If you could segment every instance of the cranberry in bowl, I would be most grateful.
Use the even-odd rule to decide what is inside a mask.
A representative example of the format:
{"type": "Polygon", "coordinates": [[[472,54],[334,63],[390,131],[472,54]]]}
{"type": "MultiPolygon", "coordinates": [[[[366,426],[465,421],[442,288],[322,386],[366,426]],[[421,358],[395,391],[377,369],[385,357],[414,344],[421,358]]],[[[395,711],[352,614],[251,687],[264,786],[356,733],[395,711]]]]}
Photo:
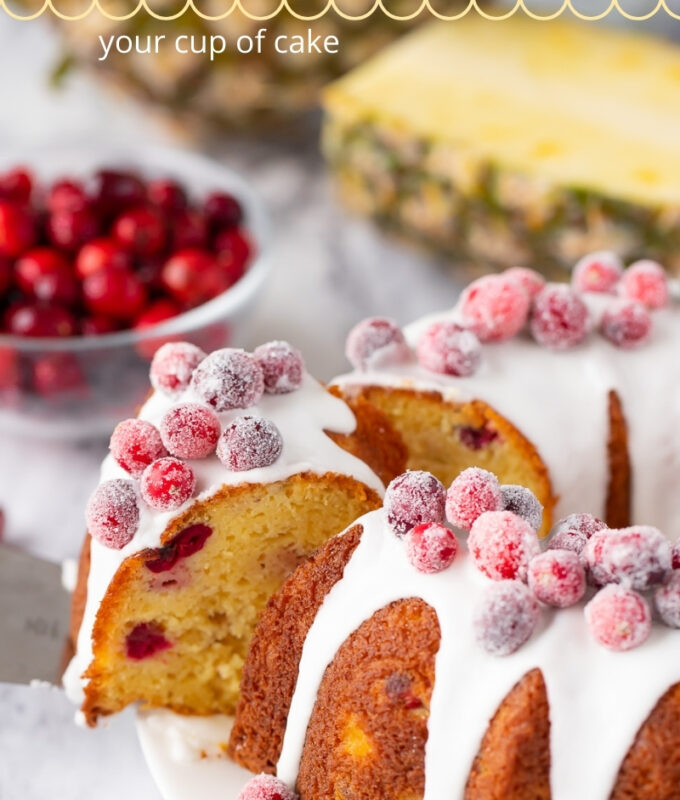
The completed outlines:
{"type": "Polygon", "coordinates": [[[190,341],[208,351],[230,344],[238,346],[240,332],[269,271],[269,220],[259,200],[245,181],[212,160],[179,150],[158,147],[117,152],[82,147],[4,154],[0,159],[0,430],[21,435],[80,438],[107,434],[121,417],[131,415],[146,398],[150,357],[162,343],[175,340],[190,341]]]}

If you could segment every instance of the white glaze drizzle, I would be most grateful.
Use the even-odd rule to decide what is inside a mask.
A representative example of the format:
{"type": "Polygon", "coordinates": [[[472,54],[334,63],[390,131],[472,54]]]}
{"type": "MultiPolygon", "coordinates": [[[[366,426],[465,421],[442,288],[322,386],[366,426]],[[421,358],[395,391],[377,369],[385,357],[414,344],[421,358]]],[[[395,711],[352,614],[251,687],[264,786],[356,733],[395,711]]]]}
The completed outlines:
{"type": "Polygon", "coordinates": [[[488,580],[474,568],[463,543],[453,567],[437,575],[422,575],[407,562],[403,543],[388,530],[381,509],[360,519],[363,535],[340,580],[328,594],[308,634],[303,651],[277,774],[291,786],[295,785],[307,727],[324,671],[345,639],[376,612],[390,602],[411,597],[421,598],[437,612],[442,637],[435,665],[435,684],[430,705],[425,761],[425,800],[462,800],[469,772],[488,724],[500,703],[521,677],[534,668],[542,669],[550,705],[551,787],[553,800],[607,800],[622,762],[639,729],[658,700],[670,686],[680,681],[680,632],[655,623],[648,642],[633,651],[618,654],[604,649],[589,636],[583,616],[583,602],[567,610],[544,609],[541,624],[528,643],[510,656],[500,658],[489,655],[474,641],[472,610],[488,580]]]}

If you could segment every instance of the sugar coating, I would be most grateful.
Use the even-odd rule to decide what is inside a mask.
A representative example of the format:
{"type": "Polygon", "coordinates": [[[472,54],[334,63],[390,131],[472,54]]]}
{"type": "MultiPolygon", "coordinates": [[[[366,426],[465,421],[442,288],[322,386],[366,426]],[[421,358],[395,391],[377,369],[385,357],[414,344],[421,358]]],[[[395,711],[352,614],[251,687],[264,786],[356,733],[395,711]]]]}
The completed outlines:
{"type": "Polygon", "coordinates": [[[593,535],[583,550],[583,557],[594,582],[598,585],[618,583],[633,589],[644,591],[663,580],[666,574],[671,568],[671,546],[669,540],[657,529],[651,526],[636,526],[623,529],[608,529],[600,531],[593,535]]]}
{"type": "Polygon", "coordinates": [[[480,601],[474,610],[473,623],[476,640],[489,654],[503,656],[513,653],[528,640],[536,627],[540,617],[540,609],[536,600],[525,584],[518,580],[504,580],[490,584],[484,591],[480,601]]]}
{"type": "Polygon", "coordinates": [[[589,332],[589,312],[584,302],[570,287],[560,284],[550,284],[543,289],[535,299],[531,315],[530,324],[531,333],[538,343],[556,350],[568,349],[582,342],[589,332]]]}
{"type": "Polygon", "coordinates": [[[526,322],[530,306],[530,296],[517,281],[504,275],[488,275],[473,281],[464,291],[459,302],[459,309],[464,326],[471,329],[482,342],[497,342],[506,340],[517,334],[526,322]]]}
{"type": "Polygon", "coordinates": [[[424,471],[407,471],[390,482],[385,493],[384,506],[388,525],[397,536],[402,536],[417,525],[430,522],[440,522],[444,521],[446,492],[442,483],[434,475],[424,471]]]}
{"type": "Polygon", "coordinates": [[[272,775],[261,774],[250,779],[244,788],[238,796],[237,800],[297,800],[297,795],[284,783],[272,775]]]}
{"type": "Polygon", "coordinates": [[[526,581],[530,560],[540,553],[540,544],[536,533],[526,520],[508,511],[491,511],[484,513],[473,522],[468,539],[468,548],[474,564],[483,573],[494,580],[515,579],[526,581]]]}
{"type": "Polygon", "coordinates": [[[510,511],[525,519],[531,526],[534,530],[538,531],[541,526],[543,517],[543,507],[538,500],[532,491],[520,485],[503,485],[501,487],[503,506],[503,510],[510,511]]]}
{"type": "Polygon", "coordinates": [[[640,302],[649,309],[653,310],[666,307],[669,302],[669,290],[666,274],[662,266],[655,261],[644,259],[631,264],[624,273],[618,286],[619,293],[622,297],[640,302]]]}
{"type": "Polygon", "coordinates": [[[155,460],[167,454],[158,429],[150,422],[139,419],[129,419],[123,421],[116,426],[110,440],[110,450],[113,457],[120,466],[135,477],[139,477],[146,467],[155,460]]]}
{"type": "Polygon", "coordinates": [[[134,536],[138,527],[140,515],[135,486],[132,480],[122,479],[113,479],[100,484],[89,499],[86,509],[86,520],[89,532],[100,544],[113,549],[122,549],[134,536]]]}
{"type": "Polygon", "coordinates": [[[497,511],[503,509],[503,498],[500,484],[494,474],[481,468],[471,467],[463,471],[453,482],[446,495],[446,517],[451,524],[464,530],[469,530],[477,518],[486,511],[497,511]]]}
{"type": "Polygon", "coordinates": [[[531,300],[543,289],[546,284],[545,278],[536,271],[525,267],[513,267],[504,271],[503,275],[519,284],[527,293],[531,300]]]}
{"type": "Polygon", "coordinates": [[[585,256],[579,260],[573,269],[571,282],[574,289],[581,292],[610,293],[614,292],[623,273],[623,265],[621,260],[615,253],[608,251],[599,251],[585,256]]]}
{"type": "Polygon", "coordinates": [[[482,353],[480,341],[474,333],[452,322],[436,322],[429,326],[420,339],[417,346],[417,356],[422,366],[431,371],[438,373],[464,377],[470,376],[476,372],[481,361],[482,353]]]}
{"type": "Polygon", "coordinates": [[[585,570],[577,553],[566,549],[559,550],[549,550],[534,557],[529,563],[528,576],[528,586],[538,600],[548,605],[560,608],[566,608],[576,603],[584,596],[587,584],[585,570]]]}
{"type": "Polygon", "coordinates": [[[168,396],[177,396],[189,386],[194,370],[206,357],[206,353],[198,347],[188,342],[165,343],[156,352],[151,363],[150,378],[152,386],[158,391],[168,396]]]}
{"type": "Polygon", "coordinates": [[[674,544],[672,548],[672,569],[680,569],[680,538],[674,544]]]}
{"type": "Polygon", "coordinates": [[[256,347],[253,355],[263,371],[265,392],[271,394],[284,394],[297,390],[301,385],[305,368],[304,361],[301,352],[285,341],[273,341],[256,347]]]}
{"type": "Polygon", "coordinates": [[[195,474],[189,465],[176,458],[167,457],[158,460],[145,469],[141,477],[140,484],[140,492],[143,500],[152,508],[159,511],[165,511],[177,509],[192,497],[196,484],[195,474]]]}
{"type": "Polygon", "coordinates": [[[562,532],[570,531],[582,534],[587,540],[595,533],[608,527],[606,523],[593,515],[585,513],[574,513],[559,520],[553,527],[550,532],[551,536],[556,535],[562,532]]]}
{"type": "Polygon", "coordinates": [[[220,422],[214,411],[207,407],[196,403],[184,403],[173,408],[165,414],[161,422],[160,435],[167,451],[175,457],[186,459],[199,459],[204,458],[214,452],[221,430],[220,422]]]}
{"type": "Polygon", "coordinates": [[[584,533],[574,530],[561,530],[550,537],[548,544],[548,550],[568,550],[580,555],[585,547],[588,540],[584,533]]]}
{"type": "Polygon", "coordinates": [[[680,628],[680,573],[676,569],[667,579],[664,584],[657,589],[654,594],[654,602],[657,610],[663,622],[667,625],[674,628],[680,628]]]}
{"type": "Polygon", "coordinates": [[[454,562],[458,549],[458,543],[454,533],[442,524],[434,522],[419,525],[413,528],[405,537],[407,554],[409,561],[418,571],[431,574],[436,573],[448,568],[454,562]]]}
{"type": "Polygon", "coordinates": [[[218,411],[223,411],[240,408],[246,408],[257,403],[264,393],[264,377],[262,369],[253,356],[240,349],[225,348],[213,352],[202,361],[193,374],[191,385],[199,396],[218,411]]]}
{"type": "Polygon", "coordinates": [[[388,366],[406,361],[410,358],[411,352],[401,329],[392,320],[385,318],[372,317],[359,322],[350,332],[347,338],[345,352],[350,363],[358,370],[365,370],[388,366]]]}
{"type": "Polygon", "coordinates": [[[270,466],[279,458],[283,447],[283,441],[279,430],[273,422],[265,418],[248,416],[243,416],[235,419],[225,428],[217,444],[217,455],[220,461],[229,469],[235,471],[242,471],[270,466]]]}
{"type": "Polygon", "coordinates": [[[618,585],[612,584],[600,590],[586,606],[584,611],[587,624],[591,633],[597,642],[614,651],[625,651],[641,645],[649,636],[652,621],[650,608],[645,598],[636,592],[618,585]]]}
{"type": "Polygon", "coordinates": [[[645,343],[649,338],[652,328],[652,318],[648,310],[640,302],[624,299],[620,299],[611,304],[603,313],[600,325],[601,334],[615,345],[623,349],[632,349],[645,343]]]}

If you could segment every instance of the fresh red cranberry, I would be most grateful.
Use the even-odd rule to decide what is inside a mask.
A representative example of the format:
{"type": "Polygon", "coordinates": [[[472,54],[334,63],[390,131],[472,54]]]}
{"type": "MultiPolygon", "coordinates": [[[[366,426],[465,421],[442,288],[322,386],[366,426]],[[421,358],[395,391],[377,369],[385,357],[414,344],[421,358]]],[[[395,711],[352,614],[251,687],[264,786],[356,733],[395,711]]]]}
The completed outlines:
{"type": "Polygon", "coordinates": [[[641,303],[649,309],[654,310],[666,307],[669,303],[669,290],[666,274],[662,266],[652,260],[641,260],[631,265],[624,273],[619,284],[619,292],[622,297],[641,303]]]}
{"type": "Polygon", "coordinates": [[[601,321],[601,331],[603,336],[618,347],[625,349],[631,349],[639,346],[648,340],[652,327],[652,319],[650,313],[640,302],[623,300],[609,306],[604,312],[601,321]]]}
{"type": "Polygon", "coordinates": [[[0,197],[7,200],[20,204],[27,204],[30,200],[33,184],[33,178],[30,172],[26,169],[22,167],[17,167],[0,175],[0,197]]]}
{"type": "Polygon", "coordinates": [[[573,270],[571,284],[575,291],[582,292],[613,293],[623,273],[623,267],[620,259],[615,253],[603,251],[584,256],[575,266],[573,270]]]}
{"type": "Polygon", "coordinates": [[[155,461],[146,468],[142,474],[140,484],[140,491],[143,499],[152,508],[159,511],[173,510],[180,507],[191,498],[195,489],[196,481],[195,475],[191,467],[178,459],[170,457],[165,457],[155,461]]]}
{"type": "Polygon", "coordinates": [[[222,192],[214,192],[207,197],[204,203],[204,212],[213,230],[219,230],[223,228],[231,228],[240,224],[243,218],[243,212],[240,203],[232,195],[222,192]]]}
{"type": "Polygon", "coordinates": [[[194,307],[216,296],[229,287],[226,279],[221,275],[217,261],[214,255],[208,251],[197,249],[188,249],[177,252],[169,258],[162,269],[161,282],[168,293],[179,302],[189,307],[194,307]]]}
{"type": "Polygon", "coordinates": [[[262,369],[253,356],[241,350],[226,348],[212,353],[203,360],[194,371],[191,381],[192,386],[199,397],[219,411],[249,407],[256,404],[262,397],[264,390],[264,377],[262,369]]]}
{"type": "Polygon", "coordinates": [[[478,517],[472,525],[468,539],[468,548],[474,564],[483,573],[494,580],[515,579],[526,581],[529,562],[541,551],[536,531],[523,519],[509,511],[488,511],[478,517]]]}
{"type": "Polygon", "coordinates": [[[47,230],[50,241],[53,245],[69,252],[74,252],[86,242],[99,234],[99,225],[98,220],[89,206],[73,210],[62,210],[51,213],[47,221],[47,230]]]}
{"type": "Polygon", "coordinates": [[[458,429],[458,435],[461,442],[464,446],[471,450],[476,451],[482,450],[494,442],[499,438],[498,432],[486,426],[478,428],[467,426],[463,426],[458,429]]]}
{"type": "Polygon", "coordinates": [[[598,643],[614,651],[625,651],[641,645],[649,636],[652,621],[650,608],[644,597],[632,590],[616,585],[609,585],[598,592],[585,608],[586,621],[592,635],[598,643]]]}
{"type": "Polygon", "coordinates": [[[0,301],[3,295],[8,292],[13,282],[13,265],[12,260],[4,256],[0,256],[0,301]]]}
{"type": "Polygon", "coordinates": [[[88,316],[81,318],[80,329],[83,336],[94,336],[105,335],[119,331],[119,324],[115,321],[107,317],[99,316],[88,316]]]}
{"type": "Polygon", "coordinates": [[[201,213],[193,209],[184,209],[173,215],[170,226],[170,233],[173,252],[196,248],[201,249],[207,247],[209,241],[207,221],[201,213]]]}
{"type": "Polygon", "coordinates": [[[676,570],[680,570],[680,539],[673,544],[672,550],[672,569],[676,570]]]}
{"type": "Polygon", "coordinates": [[[0,345],[0,393],[13,391],[19,388],[21,383],[21,372],[19,356],[18,352],[13,348],[0,345]]]}
{"type": "Polygon", "coordinates": [[[185,459],[199,459],[204,458],[214,452],[220,435],[221,429],[220,421],[214,411],[207,407],[194,403],[188,403],[176,406],[166,413],[161,422],[160,431],[163,443],[171,455],[185,459]]]}
{"type": "Polygon", "coordinates": [[[113,458],[120,466],[134,477],[139,477],[149,465],[158,459],[164,457],[167,453],[158,430],[152,423],[139,419],[128,419],[117,425],[110,439],[110,450],[113,458]]]}
{"type": "Polygon", "coordinates": [[[110,268],[96,272],[88,276],[82,283],[82,289],[84,301],[87,308],[92,314],[106,316],[123,321],[128,321],[137,317],[142,310],[146,302],[146,291],[135,274],[125,269],[110,268]]]}
{"type": "Polygon", "coordinates": [[[101,483],[89,500],[86,511],[86,519],[89,533],[101,544],[112,549],[122,549],[135,535],[139,522],[139,508],[133,480],[115,479],[101,483]]]}
{"type": "Polygon", "coordinates": [[[641,591],[647,590],[654,584],[661,582],[671,567],[671,546],[669,540],[656,528],[649,526],[635,526],[623,529],[606,529],[598,532],[590,538],[583,551],[583,555],[595,585],[604,585],[610,583],[619,583],[641,591]]]}
{"type": "Polygon", "coordinates": [[[217,253],[217,262],[221,278],[226,288],[230,288],[242,278],[246,271],[246,263],[239,260],[230,251],[222,251],[217,253]]]}
{"type": "Polygon", "coordinates": [[[28,296],[36,300],[51,303],[70,305],[76,301],[78,294],[78,285],[69,262],[61,253],[50,248],[43,247],[28,251],[16,262],[15,267],[16,283],[28,296]]]}
{"type": "Polygon", "coordinates": [[[529,563],[528,578],[528,585],[538,600],[548,605],[560,608],[566,608],[581,600],[586,590],[586,577],[584,568],[578,555],[568,550],[549,550],[534,557],[529,563]]]}
{"type": "Polygon", "coordinates": [[[454,534],[441,523],[433,522],[421,524],[415,527],[406,535],[406,548],[409,561],[418,571],[429,574],[433,574],[447,569],[454,562],[458,549],[458,543],[454,534]]]}
{"type": "Polygon", "coordinates": [[[139,279],[149,292],[162,295],[166,294],[162,281],[162,272],[166,259],[162,253],[152,257],[146,257],[136,264],[135,271],[139,279]]]}
{"type": "Polygon", "coordinates": [[[481,345],[476,335],[471,331],[465,329],[453,322],[437,322],[430,325],[425,331],[418,342],[417,349],[418,360],[427,369],[434,372],[464,377],[470,376],[476,372],[481,361],[481,345]]]}
{"type": "Polygon", "coordinates": [[[279,457],[283,448],[283,442],[280,432],[274,423],[265,418],[248,416],[242,416],[234,419],[226,426],[219,439],[217,446],[217,455],[220,461],[229,469],[235,471],[243,471],[271,466],[279,457]]]}
{"type": "Polygon", "coordinates": [[[586,337],[589,331],[589,315],[587,307],[581,298],[570,287],[560,284],[546,286],[535,299],[531,316],[530,325],[533,337],[540,344],[558,350],[568,349],[581,343],[586,337]]]}
{"type": "Polygon", "coordinates": [[[148,658],[172,647],[172,645],[165,637],[163,627],[155,623],[140,623],[134,627],[126,637],[126,654],[129,659],[136,660],[142,660],[148,658]]]}
{"type": "Polygon", "coordinates": [[[196,523],[181,531],[160,548],[154,551],[154,555],[144,563],[146,568],[155,574],[171,570],[178,561],[191,556],[200,551],[213,532],[212,528],[202,523],[196,523]]]}
{"type": "Polygon", "coordinates": [[[373,317],[365,319],[356,325],[350,332],[347,338],[345,351],[348,359],[355,368],[362,371],[400,363],[409,359],[411,353],[401,330],[391,319],[373,317]]]}
{"type": "Polygon", "coordinates": [[[664,584],[657,589],[654,594],[654,602],[660,617],[665,624],[673,628],[680,628],[680,572],[674,571],[667,579],[664,584]]]}
{"type": "Polygon", "coordinates": [[[25,208],[7,201],[0,200],[0,256],[8,258],[16,258],[36,244],[36,232],[34,219],[29,211],[25,208]]]}
{"type": "Polygon", "coordinates": [[[150,378],[152,386],[157,390],[170,397],[176,396],[188,388],[193,374],[198,365],[206,358],[206,353],[195,345],[185,342],[168,343],[159,348],[153,358],[150,371],[150,378]]]}
{"type": "Polygon", "coordinates": [[[477,641],[486,652],[496,656],[506,656],[516,651],[530,638],[540,619],[540,608],[532,593],[520,580],[501,580],[486,587],[473,616],[473,626],[477,641]]]}
{"type": "Polygon", "coordinates": [[[530,298],[524,288],[513,279],[503,275],[487,275],[471,283],[464,291],[459,302],[460,315],[464,326],[472,330],[481,342],[494,342],[503,341],[513,337],[524,327],[529,312],[530,298]]]}
{"type": "Polygon", "coordinates": [[[165,214],[170,214],[185,209],[187,205],[187,196],[185,190],[175,181],[167,179],[156,179],[148,182],[146,189],[146,196],[149,203],[160,210],[165,214]]]}
{"type": "Polygon", "coordinates": [[[501,487],[502,497],[502,510],[509,511],[525,519],[531,526],[534,530],[538,531],[541,527],[543,516],[543,507],[538,500],[532,491],[522,486],[516,485],[504,485],[501,487]]]}
{"type": "Polygon", "coordinates": [[[518,283],[526,292],[532,301],[545,286],[546,282],[542,275],[532,269],[523,267],[514,267],[506,270],[502,275],[518,283]]]}
{"type": "Polygon", "coordinates": [[[243,267],[250,258],[253,251],[253,246],[248,236],[245,231],[239,228],[225,230],[219,233],[215,239],[215,249],[219,256],[223,259],[225,264],[229,263],[230,258],[234,263],[243,267]]]}
{"type": "Polygon", "coordinates": [[[472,467],[461,472],[451,485],[446,495],[446,503],[445,510],[448,521],[453,525],[464,530],[469,530],[480,515],[489,511],[500,511],[503,507],[503,499],[501,487],[495,475],[480,468],[472,467]]]}
{"type": "Polygon", "coordinates": [[[97,272],[108,269],[125,269],[131,267],[131,261],[129,256],[117,242],[110,238],[99,238],[86,243],[80,248],[75,261],[75,270],[81,281],[97,272]]]}
{"type": "Polygon", "coordinates": [[[76,334],[77,327],[75,318],[69,311],[59,306],[34,303],[20,302],[9,307],[5,315],[5,325],[9,333],[20,336],[48,338],[59,337],[68,337],[76,334]]]}
{"type": "Polygon", "coordinates": [[[82,209],[89,204],[89,198],[84,188],[81,183],[68,179],[55,182],[50,189],[47,196],[46,201],[47,210],[51,213],[56,213],[64,211],[73,212],[82,209]]]}
{"type": "Polygon", "coordinates": [[[121,213],[113,223],[112,232],[114,238],[120,246],[141,257],[153,256],[163,250],[166,238],[165,224],[159,212],[149,207],[142,206],[121,213]]]}
{"type": "MultiPolygon", "coordinates": [[[[155,327],[171,319],[180,314],[182,310],[174,301],[167,299],[160,299],[153,302],[138,316],[133,325],[134,330],[142,331],[155,327]]],[[[160,347],[173,337],[154,337],[138,341],[135,348],[142,358],[151,361],[160,347]]]]}
{"type": "Polygon", "coordinates": [[[69,354],[46,354],[37,359],[33,365],[32,372],[32,385],[35,392],[44,397],[52,397],[76,391],[84,391],[86,387],[86,381],[79,363],[75,357],[69,354]]]}
{"type": "Polygon", "coordinates": [[[144,185],[140,178],[132,172],[106,169],[98,172],[94,178],[95,189],[94,193],[96,205],[99,212],[105,216],[111,218],[127,208],[143,204],[146,194],[144,185]]]}
{"type": "Polygon", "coordinates": [[[260,774],[250,779],[238,796],[236,800],[297,800],[297,796],[284,782],[273,776],[265,774],[260,774]]]}
{"type": "Polygon", "coordinates": [[[269,394],[285,394],[296,390],[301,386],[305,368],[304,361],[301,352],[285,341],[272,341],[256,348],[253,355],[262,369],[264,377],[264,391],[269,394]]]}
{"type": "Polygon", "coordinates": [[[446,493],[444,486],[434,475],[425,471],[407,471],[391,481],[385,493],[384,506],[388,525],[397,536],[402,537],[415,526],[425,523],[444,521],[444,513],[446,493]]]}

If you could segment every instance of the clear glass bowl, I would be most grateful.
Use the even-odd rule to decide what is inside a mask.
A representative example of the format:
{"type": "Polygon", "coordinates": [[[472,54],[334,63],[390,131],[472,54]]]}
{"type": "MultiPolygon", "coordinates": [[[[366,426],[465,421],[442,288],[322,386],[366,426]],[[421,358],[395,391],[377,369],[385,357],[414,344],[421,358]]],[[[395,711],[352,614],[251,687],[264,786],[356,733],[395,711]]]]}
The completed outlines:
{"type": "Polygon", "coordinates": [[[191,341],[208,351],[239,341],[239,332],[270,270],[270,227],[268,215],[251,187],[240,177],[212,160],[180,150],[158,147],[117,150],[85,146],[5,153],[0,156],[0,172],[17,164],[29,166],[41,184],[64,176],[87,177],[104,167],[133,169],[144,177],[167,177],[176,179],[197,199],[216,189],[230,192],[241,201],[245,214],[245,225],[254,242],[255,254],[245,275],[231,288],[211,301],[150,329],[95,336],[58,339],[25,338],[0,334],[0,432],[54,438],[85,438],[105,435],[122,419],[134,414],[149,392],[149,361],[156,348],[165,341],[191,341]],[[12,387],[9,372],[34,370],[37,363],[40,369],[57,372],[60,389],[48,395],[12,387]]]}

